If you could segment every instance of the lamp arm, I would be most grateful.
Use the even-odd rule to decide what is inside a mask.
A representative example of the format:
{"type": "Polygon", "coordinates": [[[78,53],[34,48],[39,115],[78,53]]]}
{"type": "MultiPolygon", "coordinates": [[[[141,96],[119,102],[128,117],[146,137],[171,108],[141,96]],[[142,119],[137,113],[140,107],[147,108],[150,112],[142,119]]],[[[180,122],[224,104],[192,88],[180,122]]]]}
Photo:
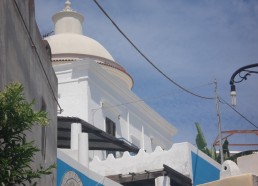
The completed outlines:
{"type": "Polygon", "coordinates": [[[232,75],[230,79],[230,85],[234,85],[232,84],[237,83],[243,82],[242,81],[247,79],[247,76],[251,75],[251,73],[257,73],[258,75],[258,72],[256,71],[250,70],[246,70],[248,69],[256,67],[258,67],[258,63],[254,63],[256,64],[252,64],[244,66],[235,71],[232,75]],[[242,80],[236,81],[234,80],[237,74],[239,74],[239,76],[241,79],[242,80]],[[244,76],[241,76],[240,73],[244,71],[247,72],[244,76]]]}

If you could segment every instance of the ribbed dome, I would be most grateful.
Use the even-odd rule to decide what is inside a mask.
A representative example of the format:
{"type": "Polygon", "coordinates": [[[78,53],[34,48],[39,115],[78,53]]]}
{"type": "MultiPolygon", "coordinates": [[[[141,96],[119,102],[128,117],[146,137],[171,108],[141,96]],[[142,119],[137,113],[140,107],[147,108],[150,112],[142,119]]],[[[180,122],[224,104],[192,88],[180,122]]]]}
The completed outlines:
{"type": "Polygon", "coordinates": [[[55,14],[52,18],[55,26],[55,35],[50,36],[45,38],[48,42],[50,46],[52,55],[52,62],[71,61],[75,61],[81,59],[90,58],[101,65],[103,69],[114,76],[119,79],[127,85],[130,90],[133,85],[133,81],[131,77],[125,70],[121,65],[117,64],[113,58],[110,54],[100,43],[93,39],[83,35],[82,22],[83,24],[84,17],[80,14],[76,12],[71,9],[71,4],[69,0],[67,0],[65,4],[64,10],[55,14]]]}

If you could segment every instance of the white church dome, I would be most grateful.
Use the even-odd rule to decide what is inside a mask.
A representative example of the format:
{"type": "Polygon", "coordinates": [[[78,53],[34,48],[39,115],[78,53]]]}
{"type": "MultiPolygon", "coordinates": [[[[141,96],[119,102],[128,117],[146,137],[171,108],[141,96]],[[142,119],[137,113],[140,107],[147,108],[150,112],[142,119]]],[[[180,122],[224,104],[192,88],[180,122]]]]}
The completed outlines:
{"type": "Polygon", "coordinates": [[[69,0],[67,0],[65,4],[64,10],[55,14],[52,18],[55,26],[55,34],[44,39],[48,41],[51,49],[52,58],[52,62],[57,63],[59,62],[72,61],[89,58],[100,64],[107,72],[118,78],[123,82],[127,84],[128,88],[131,89],[133,85],[133,81],[131,77],[125,70],[122,66],[115,62],[115,61],[111,55],[100,43],[93,39],[83,35],[83,28],[82,26],[84,18],[82,15],[76,12],[71,9],[71,4],[69,0]]]}
{"type": "Polygon", "coordinates": [[[80,59],[88,56],[104,58],[109,60],[114,61],[113,57],[110,54],[102,45],[95,40],[86,36],[77,34],[69,33],[61,33],[63,34],[59,34],[48,37],[47,40],[48,41],[50,46],[51,46],[52,58],[53,56],[53,61],[59,61],[63,59],[72,60],[80,59]]]}

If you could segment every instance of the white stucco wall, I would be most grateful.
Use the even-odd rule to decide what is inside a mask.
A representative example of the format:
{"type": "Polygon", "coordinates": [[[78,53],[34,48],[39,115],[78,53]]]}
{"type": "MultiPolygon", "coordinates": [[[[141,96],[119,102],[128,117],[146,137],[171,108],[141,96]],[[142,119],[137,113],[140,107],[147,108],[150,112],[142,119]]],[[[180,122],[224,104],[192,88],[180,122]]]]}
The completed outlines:
{"type": "Polygon", "coordinates": [[[74,66],[71,70],[69,66],[72,64],[62,64],[60,65],[54,66],[55,71],[58,78],[58,92],[59,102],[62,106],[63,108],[63,112],[59,115],[63,116],[78,117],[82,119],[87,121],[88,119],[88,87],[87,74],[80,74],[80,66],[77,66],[77,70],[74,66]]]}
{"type": "Polygon", "coordinates": [[[121,175],[126,175],[133,172],[135,173],[139,173],[147,171],[159,170],[163,169],[164,164],[168,166],[182,174],[192,179],[193,185],[196,185],[196,183],[203,183],[204,180],[215,180],[214,177],[219,176],[220,164],[219,164],[202,152],[195,147],[190,144],[186,142],[184,143],[176,143],[168,150],[163,150],[159,147],[156,148],[154,152],[150,153],[145,152],[143,149],[140,149],[139,153],[133,156],[126,151],[121,158],[115,158],[110,154],[106,160],[101,160],[97,157],[94,157],[93,161],[91,161],[89,165],[91,170],[92,170],[103,176],[116,175],[123,174],[121,175]],[[204,172],[210,172],[210,175],[204,172]]]}
{"type": "MultiPolygon", "coordinates": [[[[62,116],[78,117],[92,124],[98,128],[105,131],[105,118],[107,117],[116,123],[116,138],[123,138],[135,144],[140,148],[144,148],[148,152],[152,152],[157,145],[165,149],[171,148],[172,142],[172,136],[176,133],[176,129],[148,106],[143,102],[123,83],[108,73],[98,64],[92,60],[88,59],[67,63],[54,63],[54,68],[59,81],[59,100],[64,110],[62,116]]],[[[101,152],[91,152],[90,158],[97,154],[101,158],[105,158],[105,153],[101,152]]]]}
{"type": "Polygon", "coordinates": [[[244,156],[237,158],[237,164],[242,174],[243,173],[252,173],[254,175],[258,176],[258,154],[256,153],[257,154],[253,154],[244,156]]]}

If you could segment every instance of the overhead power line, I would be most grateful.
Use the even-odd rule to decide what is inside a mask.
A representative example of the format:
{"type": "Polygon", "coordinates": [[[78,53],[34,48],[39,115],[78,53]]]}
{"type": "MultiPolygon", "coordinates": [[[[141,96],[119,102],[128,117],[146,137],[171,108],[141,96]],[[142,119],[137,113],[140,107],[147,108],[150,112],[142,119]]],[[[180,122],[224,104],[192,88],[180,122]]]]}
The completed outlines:
{"type": "MultiPolygon", "coordinates": [[[[194,96],[204,99],[209,99],[207,100],[216,99],[213,97],[207,97],[196,94],[185,88],[176,82],[167,75],[161,70],[145,55],[141,51],[127,36],[119,27],[108,14],[103,8],[97,1],[98,0],[93,0],[98,7],[111,22],[115,27],[123,36],[135,49],[145,60],[161,74],[168,80],[175,85],[184,91],[194,96]]],[[[256,128],[258,128],[258,127],[243,115],[229,104],[224,100],[220,97],[219,98],[224,102],[221,102],[227,105],[239,115],[249,123],[256,128]]],[[[126,104],[130,104],[130,102],[128,103],[126,103],[116,106],[120,106],[126,104]]],[[[137,102],[142,101],[140,100],[136,101],[135,102],[137,102]]],[[[131,103],[135,103],[133,102],[131,102],[131,103]]]]}
{"type": "Polygon", "coordinates": [[[248,119],[242,114],[234,108],[222,98],[220,96],[219,98],[221,103],[226,104],[228,106],[239,115],[249,123],[253,126],[258,129],[258,126],[256,125],[248,119]]]}
{"type": "MultiPolygon", "coordinates": [[[[111,109],[113,108],[122,106],[127,105],[136,104],[140,102],[149,101],[147,100],[151,101],[166,97],[175,96],[178,94],[180,94],[182,90],[180,90],[180,91],[172,93],[169,93],[161,95],[150,97],[147,98],[143,100],[144,99],[138,99],[127,102],[122,103],[114,105],[106,106],[93,109],[92,110],[96,111],[102,109],[111,109]]],[[[214,83],[207,83],[209,84],[205,84],[197,87],[190,88],[193,89],[194,89],[206,86],[212,85],[214,83]]]]}
{"type": "Polygon", "coordinates": [[[112,23],[116,28],[124,37],[135,49],[146,61],[162,75],[168,80],[175,85],[186,92],[194,96],[204,99],[209,99],[207,100],[216,99],[213,97],[208,97],[202,96],[192,92],[189,90],[185,88],[176,82],[167,75],[160,69],[145,55],[141,51],[126,35],[118,26],[112,19],[108,14],[97,1],[98,0],[93,0],[95,3],[104,14],[112,23]]]}

